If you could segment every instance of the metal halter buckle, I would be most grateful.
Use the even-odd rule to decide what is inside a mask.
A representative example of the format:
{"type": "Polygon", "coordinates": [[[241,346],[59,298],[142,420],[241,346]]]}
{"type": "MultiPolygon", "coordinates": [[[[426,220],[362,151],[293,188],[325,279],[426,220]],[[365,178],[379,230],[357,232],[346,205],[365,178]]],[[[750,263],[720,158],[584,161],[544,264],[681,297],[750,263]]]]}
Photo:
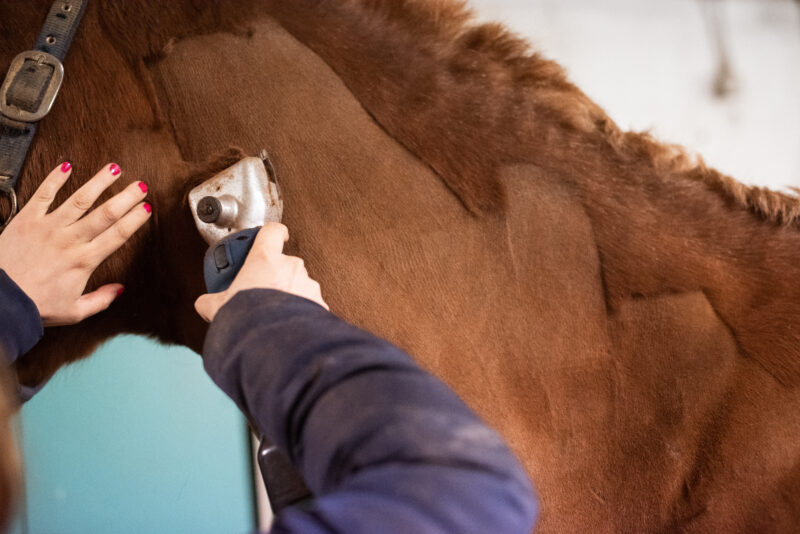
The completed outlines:
{"type": "Polygon", "coordinates": [[[18,209],[18,205],[16,193],[13,187],[9,183],[7,179],[5,179],[0,181],[0,195],[4,195],[8,197],[11,204],[11,210],[7,217],[3,220],[0,220],[0,233],[5,229],[17,213],[18,209]]]}
{"type": "Polygon", "coordinates": [[[17,55],[12,62],[0,91],[0,113],[9,119],[26,123],[34,123],[39,121],[49,113],[61,86],[64,76],[64,67],[60,60],[49,53],[33,50],[29,50],[17,55]],[[53,67],[53,73],[38,109],[34,112],[29,112],[12,105],[8,101],[8,92],[15,78],[25,66],[26,61],[31,61],[39,65],[47,65],[53,67]]]}

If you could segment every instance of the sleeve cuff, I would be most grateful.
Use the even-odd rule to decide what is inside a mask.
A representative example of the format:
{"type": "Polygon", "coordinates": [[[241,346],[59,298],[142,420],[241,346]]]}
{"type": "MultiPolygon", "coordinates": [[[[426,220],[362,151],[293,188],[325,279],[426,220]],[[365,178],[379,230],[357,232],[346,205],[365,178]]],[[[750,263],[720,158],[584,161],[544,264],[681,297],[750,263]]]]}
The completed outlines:
{"type": "Polygon", "coordinates": [[[249,289],[238,293],[219,309],[214,320],[210,325],[203,352],[204,357],[209,354],[212,360],[217,355],[226,356],[229,347],[233,346],[232,340],[249,331],[253,328],[285,317],[287,305],[292,307],[293,311],[300,310],[305,313],[313,313],[323,315],[331,315],[328,311],[317,303],[302,297],[277,290],[269,289],[249,289]]]}
{"type": "Polygon", "coordinates": [[[38,309],[35,304],[28,296],[4,271],[0,269],[0,353],[0,360],[4,359],[6,364],[13,364],[18,357],[29,351],[43,336],[43,325],[38,309]]]}

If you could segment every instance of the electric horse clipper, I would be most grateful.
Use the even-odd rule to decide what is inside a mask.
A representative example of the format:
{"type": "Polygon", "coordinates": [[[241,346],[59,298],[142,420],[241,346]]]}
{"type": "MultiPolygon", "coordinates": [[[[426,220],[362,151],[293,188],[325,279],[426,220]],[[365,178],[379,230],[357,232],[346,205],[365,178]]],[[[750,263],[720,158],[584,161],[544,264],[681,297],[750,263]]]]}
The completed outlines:
{"type": "MultiPolygon", "coordinates": [[[[201,235],[210,247],[204,258],[204,275],[208,293],[222,292],[228,289],[243,265],[261,227],[268,222],[280,222],[283,214],[283,202],[277,182],[275,170],[266,151],[261,151],[260,158],[252,157],[245,158],[198,186],[189,193],[189,201],[194,220],[201,235]]],[[[277,513],[285,507],[301,503],[309,499],[311,494],[285,454],[262,437],[257,457],[273,511],[277,513]]]]}
{"type": "Polygon", "coordinates": [[[208,293],[224,292],[230,285],[242,266],[253,244],[255,236],[263,225],[269,222],[280,222],[283,214],[283,204],[272,165],[266,152],[262,152],[262,158],[247,157],[198,186],[189,193],[189,201],[197,227],[201,235],[210,246],[204,261],[204,275],[208,293]]]}

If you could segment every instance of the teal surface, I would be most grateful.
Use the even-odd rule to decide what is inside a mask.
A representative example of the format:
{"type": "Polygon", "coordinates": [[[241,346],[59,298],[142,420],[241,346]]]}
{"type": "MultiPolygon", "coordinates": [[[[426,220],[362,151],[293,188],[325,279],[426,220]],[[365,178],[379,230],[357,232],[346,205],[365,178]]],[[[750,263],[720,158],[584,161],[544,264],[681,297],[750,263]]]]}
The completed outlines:
{"type": "Polygon", "coordinates": [[[124,336],[108,342],[91,358],[62,370],[45,389],[22,409],[22,436],[26,476],[26,504],[19,534],[157,534],[250,533],[256,529],[246,424],[233,403],[216,388],[202,369],[201,357],[183,348],[164,348],[143,338],[124,336]]]}

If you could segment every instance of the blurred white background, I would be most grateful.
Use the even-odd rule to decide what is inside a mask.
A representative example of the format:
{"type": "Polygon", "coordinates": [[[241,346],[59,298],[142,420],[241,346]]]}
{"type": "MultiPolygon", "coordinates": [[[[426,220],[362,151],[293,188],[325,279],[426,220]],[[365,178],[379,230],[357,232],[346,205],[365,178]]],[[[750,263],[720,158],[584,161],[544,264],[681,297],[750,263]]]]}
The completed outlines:
{"type": "Polygon", "coordinates": [[[530,40],[536,49],[565,66],[572,81],[604,108],[623,129],[651,130],[660,140],[679,143],[702,155],[710,165],[744,182],[781,189],[787,186],[800,187],[800,1],[788,0],[470,0],[483,19],[501,21],[530,40]],[[727,57],[730,76],[720,75],[722,57],[727,57]]]}

